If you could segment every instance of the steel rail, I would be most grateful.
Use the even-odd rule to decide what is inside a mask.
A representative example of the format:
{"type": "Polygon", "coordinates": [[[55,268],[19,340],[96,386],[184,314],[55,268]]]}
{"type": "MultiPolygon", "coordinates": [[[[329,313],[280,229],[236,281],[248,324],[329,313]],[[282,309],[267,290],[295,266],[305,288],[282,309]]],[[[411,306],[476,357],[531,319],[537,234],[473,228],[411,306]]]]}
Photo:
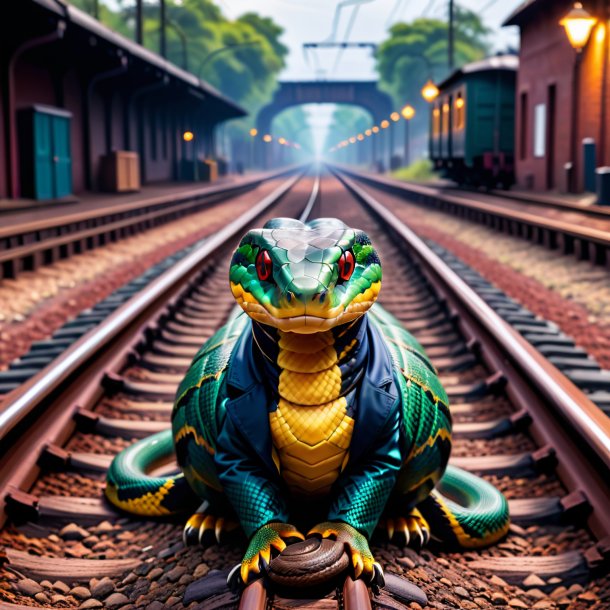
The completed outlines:
{"type": "Polygon", "coordinates": [[[117,236],[122,237],[193,213],[212,204],[255,188],[264,182],[295,171],[295,167],[264,175],[248,181],[204,189],[198,189],[177,195],[164,195],[114,207],[87,211],[54,219],[47,219],[0,229],[0,277],[16,277],[24,268],[33,269],[63,257],[64,252],[89,250],[108,240],[115,241],[117,236]],[[48,259],[43,262],[41,257],[48,253],[48,259]],[[30,266],[26,261],[32,261],[30,266]]]}
{"type": "MultiPolygon", "coordinates": [[[[349,190],[387,226],[391,229],[418,258],[425,269],[459,309],[460,313],[466,313],[472,324],[481,329],[495,345],[495,362],[503,371],[512,366],[529,386],[531,396],[543,397],[542,401],[524,401],[532,414],[534,423],[538,419],[544,430],[540,432],[556,449],[562,471],[574,487],[582,486],[594,510],[590,520],[591,528],[599,538],[610,536],[610,484],[610,419],[581,391],[507,323],[471,288],[432,251],[413,231],[377,200],[342,173],[334,171],[349,190]],[[591,472],[590,450],[598,460],[597,466],[603,472],[591,472]]],[[[480,342],[482,332],[475,332],[480,342]]],[[[510,389],[518,394],[522,389],[510,389]]]]}
{"type": "MultiPolygon", "coordinates": [[[[509,226],[514,223],[528,227],[540,232],[543,240],[546,233],[549,243],[553,242],[552,236],[563,236],[577,243],[591,244],[604,253],[604,262],[608,262],[610,255],[610,233],[606,231],[540,216],[529,212],[512,210],[499,207],[490,203],[471,200],[441,192],[437,189],[431,187],[409,183],[400,184],[393,181],[364,174],[342,167],[336,167],[340,172],[369,185],[398,194],[409,196],[412,203],[419,204],[430,204],[441,207],[448,206],[454,206],[467,212],[481,214],[486,218],[505,223],[509,226]]],[[[587,256],[581,256],[585,253],[580,249],[581,258],[589,258],[594,261],[599,258],[596,252],[586,252],[587,256]]],[[[567,254],[573,251],[570,245],[566,243],[563,248],[567,254]]]]}
{"type": "Polygon", "coordinates": [[[0,443],[12,429],[42,403],[84,364],[98,352],[103,349],[141,314],[166,297],[169,291],[192,275],[198,268],[230,240],[236,237],[256,218],[274,204],[300,180],[303,174],[299,173],[280,186],[241,216],[212,236],[199,248],[183,259],[114,312],[105,320],[70,347],[62,356],[40,372],[18,389],[6,395],[0,415],[0,443]]]}
{"type": "Polygon", "coordinates": [[[254,188],[266,181],[286,175],[299,170],[299,166],[293,166],[270,172],[242,181],[225,183],[211,186],[194,188],[171,195],[157,195],[127,203],[118,201],[116,205],[110,207],[98,208],[74,213],[55,218],[34,220],[15,225],[0,228],[0,239],[17,236],[23,234],[46,230],[89,220],[97,220],[105,216],[111,217],[128,212],[139,212],[146,208],[173,204],[178,202],[216,195],[232,194],[236,191],[247,188],[254,188]]]}

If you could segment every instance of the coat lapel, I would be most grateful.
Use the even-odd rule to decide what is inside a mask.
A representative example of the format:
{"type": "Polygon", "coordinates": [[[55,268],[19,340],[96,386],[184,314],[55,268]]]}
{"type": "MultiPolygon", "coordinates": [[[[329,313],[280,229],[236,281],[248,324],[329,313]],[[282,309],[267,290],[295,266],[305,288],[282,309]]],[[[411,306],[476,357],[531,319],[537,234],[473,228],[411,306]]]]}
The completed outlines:
{"type": "Polygon", "coordinates": [[[359,391],[355,425],[350,450],[350,461],[355,462],[379,436],[398,398],[398,394],[394,379],[392,361],[391,356],[377,328],[367,320],[367,345],[362,347],[368,350],[367,368],[359,391]]]}
{"type": "Polygon", "coordinates": [[[227,412],[240,432],[258,455],[272,472],[277,472],[272,459],[271,440],[268,414],[270,403],[270,399],[255,364],[252,349],[252,331],[250,322],[236,343],[230,359],[227,380],[228,385],[237,390],[237,396],[228,400],[225,404],[227,412]]]}

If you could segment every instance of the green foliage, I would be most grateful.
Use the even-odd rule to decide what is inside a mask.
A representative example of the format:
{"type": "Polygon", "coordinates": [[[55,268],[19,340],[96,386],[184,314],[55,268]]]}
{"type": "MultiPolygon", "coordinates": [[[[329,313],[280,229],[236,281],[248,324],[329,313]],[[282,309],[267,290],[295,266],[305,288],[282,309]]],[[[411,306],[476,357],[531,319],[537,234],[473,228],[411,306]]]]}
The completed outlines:
{"type": "MultiPolygon", "coordinates": [[[[408,102],[420,109],[425,109],[425,102],[421,99],[420,90],[427,79],[431,77],[438,82],[448,75],[448,41],[447,22],[436,19],[419,18],[410,23],[396,23],[390,30],[390,37],[379,46],[376,55],[380,88],[392,96],[398,109],[408,102]]],[[[477,14],[459,6],[455,7],[455,62],[457,67],[484,57],[489,53],[489,45],[487,39],[489,32],[477,14]]]]}
{"type": "Polygon", "coordinates": [[[323,150],[326,151],[330,148],[336,145],[341,141],[362,133],[373,125],[372,118],[368,112],[361,107],[348,105],[342,105],[337,107],[333,114],[326,141],[323,150]]]}
{"type": "Polygon", "coordinates": [[[307,111],[301,106],[296,106],[286,109],[275,117],[272,126],[272,133],[278,137],[283,137],[292,142],[300,144],[303,150],[312,152],[314,148],[312,133],[309,125],[307,111]]]}
{"type": "Polygon", "coordinates": [[[406,181],[425,182],[431,181],[439,177],[433,170],[433,165],[431,161],[427,159],[419,159],[407,167],[401,168],[391,173],[391,176],[397,179],[406,181]]]}
{"type": "MultiPolygon", "coordinates": [[[[167,27],[166,32],[167,54],[170,61],[191,72],[208,82],[229,98],[246,107],[252,114],[269,101],[276,85],[276,77],[284,66],[288,50],[280,41],[283,30],[271,19],[250,12],[233,21],[228,20],[211,0],[166,0],[167,27]],[[235,47],[221,52],[215,53],[224,47],[235,47]]],[[[130,38],[134,38],[135,22],[135,9],[132,1],[118,0],[119,7],[118,11],[111,10],[104,0],[99,0],[100,22],[130,38]]],[[[158,0],[144,2],[144,46],[155,52],[160,51],[159,9],[158,0]]],[[[92,15],[94,0],[70,0],[74,5],[92,15]]]]}

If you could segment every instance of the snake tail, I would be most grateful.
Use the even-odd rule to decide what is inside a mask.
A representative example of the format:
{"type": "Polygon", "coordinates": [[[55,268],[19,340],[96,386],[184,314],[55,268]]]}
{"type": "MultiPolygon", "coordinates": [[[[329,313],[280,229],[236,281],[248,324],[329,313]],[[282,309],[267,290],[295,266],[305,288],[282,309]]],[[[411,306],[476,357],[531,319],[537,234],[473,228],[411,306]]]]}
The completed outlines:
{"type": "Polygon", "coordinates": [[[112,462],[107,474],[106,496],[113,505],[130,513],[143,516],[164,516],[182,513],[195,507],[200,503],[182,473],[166,476],[152,476],[148,474],[157,466],[170,461],[174,455],[172,431],[168,429],[136,442],[119,453],[112,462]]]}
{"type": "Polygon", "coordinates": [[[456,548],[471,549],[484,547],[495,543],[506,535],[510,526],[508,504],[504,496],[488,482],[462,469],[449,465],[435,490],[418,507],[423,516],[429,523],[433,537],[439,539],[444,543],[456,548]]]}

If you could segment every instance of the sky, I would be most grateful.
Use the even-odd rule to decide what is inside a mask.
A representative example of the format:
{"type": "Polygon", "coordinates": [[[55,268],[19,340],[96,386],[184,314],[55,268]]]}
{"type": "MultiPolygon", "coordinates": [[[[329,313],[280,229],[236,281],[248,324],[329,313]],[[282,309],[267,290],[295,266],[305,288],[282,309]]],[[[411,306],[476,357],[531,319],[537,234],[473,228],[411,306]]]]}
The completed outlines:
{"type": "MultiPolygon", "coordinates": [[[[287,67],[281,77],[285,79],[302,79],[329,78],[357,79],[374,78],[374,63],[369,49],[347,50],[337,62],[337,50],[310,50],[306,58],[301,45],[306,42],[318,42],[331,39],[343,41],[353,18],[349,40],[378,43],[387,37],[387,29],[393,22],[411,20],[421,15],[427,9],[426,15],[443,18],[447,15],[447,0],[260,0],[253,4],[251,0],[215,0],[229,18],[234,18],[245,12],[255,10],[260,14],[270,16],[286,30],[282,41],[291,49],[287,67]],[[343,4],[342,9],[336,13],[335,8],[343,4]]],[[[497,50],[503,50],[511,44],[514,48],[518,43],[517,28],[500,28],[502,22],[523,0],[458,0],[459,4],[480,13],[486,24],[495,31],[492,39],[497,50]]]]}
{"type": "MultiPolygon", "coordinates": [[[[327,40],[369,42],[378,43],[386,38],[389,26],[398,21],[409,21],[422,15],[445,18],[447,13],[448,0],[259,0],[254,4],[249,0],[215,0],[227,17],[234,18],[245,12],[255,10],[260,14],[270,16],[285,29],[283,41],[290,49],[286,70],[280,75],[281,80],[347,79],[375,79],[374,62],[370,49],[347,50],[341,54],[335,49],[304,51],[302,45],[307,42],[318,42],[327,40]]],[[[501,23],[523,0],[456,0],[462,5],[479,13],[488,27],[493,30],[494,50],[505,50],[509,47],[518,48],[518,31],[514,27],[502,28],[501,23]]],[[[331,104],[306,107],[317,150],[321,150],[334,108],[331,104]]]]}

